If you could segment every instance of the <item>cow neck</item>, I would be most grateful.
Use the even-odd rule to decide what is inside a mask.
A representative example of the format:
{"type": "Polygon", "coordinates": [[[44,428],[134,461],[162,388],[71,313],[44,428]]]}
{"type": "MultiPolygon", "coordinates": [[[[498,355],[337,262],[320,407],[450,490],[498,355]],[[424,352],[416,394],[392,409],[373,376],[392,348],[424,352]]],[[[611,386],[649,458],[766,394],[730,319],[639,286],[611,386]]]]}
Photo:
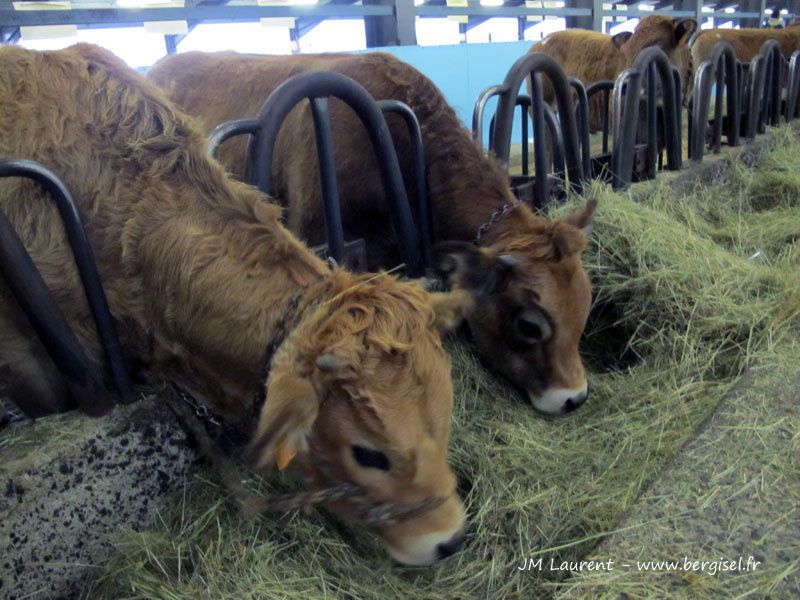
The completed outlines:
{"type": "Polygon", "coordinates": [[[192,249],[214,247],[217,251],[187,255],[179,251],[173,253],[175,264],[168,265],[171,256],[160,257],[163,265],[152,284],[164,290],[159,296],[162,314],[176,315],[167,332],[157,339],[156,355],[161,374],[214,408],[227,418],[241,416],[252,404],[260,383],[268,348],[279,329],[284,329],[280,342],[300,323],[307,307],[330,291],[332,276],[326,265],[276,223],[265,225],[246,214],[232,215],[229,209],[223,218],[217,219],[212,206],[205,205],[203,222],[207,224],[198,234],[198,222],[194,220],[192,236],[188,237],[179,223],[172,237],[175,245],[185,244],[187,254],[192,249]],[[187,288],[175,293],[166,280],[166,273],[189,273],[173,288],[187,288]],[[297,305],[295,310],[289,310],[294,301],[297,305]]]}

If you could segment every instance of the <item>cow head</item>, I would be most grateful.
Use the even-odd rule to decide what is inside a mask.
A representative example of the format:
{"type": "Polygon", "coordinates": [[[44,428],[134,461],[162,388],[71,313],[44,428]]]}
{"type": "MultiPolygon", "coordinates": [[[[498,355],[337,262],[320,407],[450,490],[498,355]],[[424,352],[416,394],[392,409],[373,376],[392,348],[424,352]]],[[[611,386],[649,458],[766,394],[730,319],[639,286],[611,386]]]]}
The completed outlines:
{"type": "Polygon", "coordinates": [[[690,65],[688,45],[690,39],[697,28],[697,23],[694,19],[678,18],[655,14],[643,18],[636,27],[633,33],[618,46],[625,57],[627,66],[631,66],[639,53],[643,50],[650,47],[659,47],[664,51],[671,63],[677,66],[682,78],[686,79],[690,65]]]}
{"type": "MultiPolygon", "coordinates": [[[[249,453],[249,462],[257,471],[290,465],[297,468],[314,487],[328,487],[344,482],[355,484],[372,504],[395,503],[411,506],[432,498],[445,499],[435,507],[393,524],[374,524],[374,529],[395,559],[405,564],[424,565],[453,553],[464,539],[464,508],[455,491],[456,478],[446,462],[453,403],[449,360],[442,347],[440,334],[458,325],[473,299],[464,291],[431,295],[416,284],[401,282],[387,275],[354,275],[339,271],[332,276],[334,294],[311,311],[279,348],[267,385],[267,397],[249,453]]],[[[341,516],[358,520],[358,505],[346,499],[331,506],[341,516]]]]}
{"type": "Polygon", "coordinates": [[[476,296],[475,308],[467,314],[467,320],[475,342],[491,366],[526,392],[533,406],[542,413],[561,416],[580,406],[588,397],[588,386],[578,346],[589,312],[591,301],[591,284],[581,262],[581,255],[587,241],[587,233],[596,205],[592,200],[584,209],[562,220],[545,220],[528,211],[518,211],[518,217],[527,221],[527,233],[520,233],[521,225],[493,240],[490,245],[482,247],[462,242],[447,242],[437,246],[437,268],[454,288],[471,290],[476,296]]]}

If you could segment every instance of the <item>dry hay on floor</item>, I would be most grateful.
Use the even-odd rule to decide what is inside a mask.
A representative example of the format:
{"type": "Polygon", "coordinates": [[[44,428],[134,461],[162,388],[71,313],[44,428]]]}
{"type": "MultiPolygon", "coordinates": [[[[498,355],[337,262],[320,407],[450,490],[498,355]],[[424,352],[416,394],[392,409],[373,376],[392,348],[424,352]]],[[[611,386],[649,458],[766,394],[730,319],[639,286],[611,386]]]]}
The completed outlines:
{"type": "MultiPolygon", "coordinates": [[[[591,370],[591,401],[569,419],[542,419],[507,386],[481,367],[471,347],[461,337],[449,340],[457,396],[450,453],[468,506],[470,538],[462,551],[432,568],[410,569],[393,564],[373,538],[323,513],[242,520],[210,476],[191,482],[170,513],[162,515],[150,531],[122,533],[95,596],[111,598],[215,599],[340,597],[421,599],[547,597],[568,573],[516,570],[523,556],[576,560],[592,551],[658,476],[751,362],[762,356],[778,356],[798,327],[800,284],[796,240],[800,238],[800,212],[796,173],[800,171],[800,142],[789,134],[778,132],[774,149],[749,170],[735,165],[716,184],[680,199],[665,184],[619,195],[597,184],[588,191],[601,201],[591,245],[585,257],[596,289],[596,305],[585,340],[585,351],[591,370]]],[[[280,476],[259,485],[265,490],[288,487],[280,476]]]]}

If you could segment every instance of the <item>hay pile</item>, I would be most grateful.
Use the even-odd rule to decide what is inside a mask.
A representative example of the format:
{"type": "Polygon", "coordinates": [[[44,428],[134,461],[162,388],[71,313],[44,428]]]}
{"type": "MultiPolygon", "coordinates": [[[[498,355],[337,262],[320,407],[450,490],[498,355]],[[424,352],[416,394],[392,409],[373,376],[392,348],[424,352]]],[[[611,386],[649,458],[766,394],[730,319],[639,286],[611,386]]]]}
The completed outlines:
{"type": "MultiPolygon", "coordinates": [[[[451,453],[469,513],[470,540],[462,551],[433,568],[413,569],[393,565],[372,537],[323,514],[242,521],[210,479],[191,483],[171,514],[165,514],[152,531],[124,534],[96,593],[107,598],[294,598],[325,597],[421,599],[547,597],[568,573],[516,570],[523,558],[579,559],[589,553],[632,507],[750,363],[790,345],[800,320],[800,141],[787,131],[775,133],[775,146],[751,169],[735,164],[719,183],[680,199],[663,183],[620,195],[598,185],[589,190],[601,202],[587,259],[598,299],[584,344],[591,371],[592,396],[586,406],[569,418],[549,421],[535,414],[512,390],[481,367],[470,347],[460,338],[450,340],[457,399],[451,453]]],[[[283,486],[278,479],[266,485],[283,486]]]]}

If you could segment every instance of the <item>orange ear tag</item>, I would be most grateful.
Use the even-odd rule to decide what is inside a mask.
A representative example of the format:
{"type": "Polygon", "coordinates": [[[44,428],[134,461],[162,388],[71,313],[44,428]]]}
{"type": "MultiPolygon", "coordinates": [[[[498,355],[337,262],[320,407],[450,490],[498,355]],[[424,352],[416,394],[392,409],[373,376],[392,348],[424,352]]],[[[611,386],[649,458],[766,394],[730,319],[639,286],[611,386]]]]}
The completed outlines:
{"type": "Polygon", "coordinates": [[[285,440],[281,440],[276,446],[275,457],[278,470],[284,470],[290,463],[297,453],[296,449],[291,445],[285,442],[285,440]]]}

